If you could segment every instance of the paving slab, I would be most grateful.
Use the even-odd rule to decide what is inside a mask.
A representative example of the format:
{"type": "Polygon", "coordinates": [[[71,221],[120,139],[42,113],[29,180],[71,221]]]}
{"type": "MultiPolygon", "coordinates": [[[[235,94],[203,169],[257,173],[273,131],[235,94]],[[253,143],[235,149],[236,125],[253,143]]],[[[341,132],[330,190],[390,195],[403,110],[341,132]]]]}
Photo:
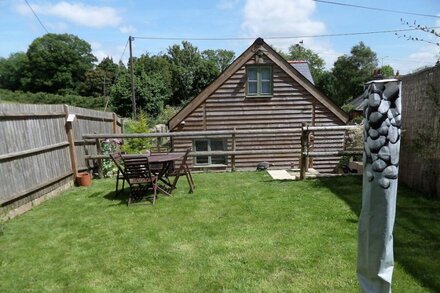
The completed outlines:
{"type": "Polygon", "coordinates": [[[276,180],[295,180],[295,176],[294,176],[290,174],[285,170],[269,170],[267,171],[272,178],[276,180]]]}

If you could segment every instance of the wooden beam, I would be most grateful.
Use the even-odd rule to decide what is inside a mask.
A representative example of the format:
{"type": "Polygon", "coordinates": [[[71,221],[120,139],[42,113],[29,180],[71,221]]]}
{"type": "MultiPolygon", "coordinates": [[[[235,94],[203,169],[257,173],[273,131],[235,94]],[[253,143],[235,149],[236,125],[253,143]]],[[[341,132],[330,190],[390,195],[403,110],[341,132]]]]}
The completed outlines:
{"type": "Polygon", "coordinates": [[[77,119],[91,120],[98,121],[109,122],[113,122],[113,118],[108,117],[97,117],[89,115],[79,114],[75,113],[77,119]]]}
{"type": "Polygon", "coordinates": [[[307,145],[306,141],[308,137],[308,131],[303,129],[306,127],[306,123],[304,121],[302,124],[301,142],[301,146],[300,169],[300,180],[304,180],[305,178],[307,165],[306,161],[307,159],[306,155],[308,151],[306,147],[307,147],[307,145]]]}
{"type": "MultiPolygon", "coordinates": [[[[236,152],[236,132],[235,134],[236,129],[234,127],[234,133],[232,134],[232,138],[231,142],[232,146],[232,151],[235,152],[236,152]]],[[[231,171],[234,172],[236,171],[236,165],[235,154],[233,155],[231,155],[231,171]]]]}
{"type": "Polygon", "coordinates": [[[113,133],[115,133],[116,135],[117,131],[117,116],[113,111],[112,115],[113,119],[112,120],[112,129],[113,133]]]}
{"type": "Polygon", "coordinates": [[[41,118],[61,118],[65,116],[65,113],[59,112],[43,112],[23,113],[10,113],[0,112],[0,119],[5,119],[3,120],[10,119],[35,119],[36,117],[41,118]]]}
{"type": "Polygon", "coordinates": [[[11,153],[0,155],[0,161],[10,160],[13,159],[18,159],[16,158],[27,156],[38,153],[47,152],[56,149],[68,146],[70,144],[67,142],[63,142],[55,144],[54,144],[41,147],[37,148],[30,149],[28,150],[11,153]]]}
{"type": "Polygon", "coordinates": [[[320,157],[335,156],[354,155],[362,155],[363,153],[363,151],[329,151],[325,152],[303,152],[303,155],[309,157],[320,157]]]}
{"type": "Polygon", "coordinates": [[[73,131],[73,127],[72,122],[67,122],[67,118],[69,114],[69,110],[67,105],[64,105],[64,108],[66,120],[65,125],[67,138],[69,145],[69,154],[71,163],[71,167],[74,178],[75,181],[78,174],[77,165],[77,158],[76,153],[74,136],[73,131]]]}
{"type": "Polygon", "coordinates": [[[328,131],[339,130],[343,130],[356,129],[360,127],[356,125],[345,125],[343,126],[309,126],[303,127],[303,130],[312,131],[328,131]]]}
{"type": "MultiPolygon", "coordinates": [[[[275,149],[273,150],[253,150],[231,151],[211,151],[191,152],[190,151],[189,156],[201,156],[222,155],[244,155],[267,154],[300,154],[300,152],[296,149],[275,149]]],[[[106,159],[110,158],[109,155],[89,155],[85,156],[86,161],[87,160],[96,159],[106,159]]]]}
{"type": "Polygon", "coordinates": [[[298,128],[281,128],[279,129],[258,129],[236,130],[234,133],[234,130],[227,130],[205,131],[172,132],[164,133],[149,133],[115,134],[87,134],[83,135],[83,139],[110,138],[141,138],[164,137],[186,137],[203,136],[228,135],[232,135],[233,133],[242,135],[259,134],[275,134],[296,133],[300,133],[302,129],[298,128]]]}

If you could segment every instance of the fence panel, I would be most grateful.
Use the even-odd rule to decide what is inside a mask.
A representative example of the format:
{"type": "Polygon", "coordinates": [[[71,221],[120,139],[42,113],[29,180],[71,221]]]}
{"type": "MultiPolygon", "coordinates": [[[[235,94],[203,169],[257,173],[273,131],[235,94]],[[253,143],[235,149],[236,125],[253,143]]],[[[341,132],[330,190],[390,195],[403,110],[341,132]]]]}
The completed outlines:
{"type": "Polygon", "coordinates": [[[407,185],[411,187],[436,196],[440,198],[440,66],[436,66],[402,77],[402,128],[403,132],[402,136],[400,157],[399,180],[407,185]]]}
{"type": "MultiPolygon", "coordinates": [[[[53,185],[66,184],[65,179],[72,181],[73,176],[69,151],[69,145],[66,133],[66,108],[68,113],[78,115],[73,124],[73,132],[75,140],[75,146],[77,153],[77,164],[80,170],[85,168],[84,149],[81,136],[86,133],[121,132],[120,120],[112,113],[103,112],[80,108],[61,105],[2,104],[0,104],[0,203],[1,207],[10,206],[16,207],[35,199],[36,192],[40,197],[46,192],[53,191],[53,185]]],[[[90,151],[94,150],[96,154],[96,148],[90,148],[90,151]]]]}

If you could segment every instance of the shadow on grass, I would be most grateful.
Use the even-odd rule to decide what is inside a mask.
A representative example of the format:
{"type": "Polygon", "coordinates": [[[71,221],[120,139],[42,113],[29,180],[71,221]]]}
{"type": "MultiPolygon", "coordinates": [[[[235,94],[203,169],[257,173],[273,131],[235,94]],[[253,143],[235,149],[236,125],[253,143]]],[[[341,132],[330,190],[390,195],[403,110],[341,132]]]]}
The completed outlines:
{"type": "MultiPolygon", "coordinates": [[[[398,191],[396,217],[394,229],[394,247],[395,259],[403,268],[420,282],[424,286],[436,292],[440,292],[440,278],[437,277],[440,273],[440,201],[435,199],[428,198],[422,194],[415,192],[404,186],[400,186],[398,191]]],[[[362,202],[362,177],[342,177],[340,178],[324,178],[318,179],[316,183],[330,189],[333,193],[346,202],[359,218],[362,202]]]]}
{"type": "MultiPolygon", "coordinates": [[[[130,192],[129,188],[125,188],[124,190],[120,190],[117,195],[115,191],[108,192],[108,193],[103,196],[103,198],[116,203],[115,205],[123,205],[127,206],[128,201],[130,192]]],[[[153,201],[152,201],[151,197],[147,196],[145,198],[135,200],[133,199],[129,206],[136,205],[152,205],[153,201]]],[[[88,197],[94,197],[94,193],[92,195],[88,197]]],[[[99,193],[100,197],[103,194],[99,193]]],[[[150,195],[152,194],[147,194],[150,195]]]]}
{"type": "Polygon", "coordinates": [[[118,205],[127,205],[127,203],[129,195],[129,190],[125,189],[123,190],[118,192],[118,194],[114,191],[109,192],[102,197],[112,202],[114,202],[118,205]]]}

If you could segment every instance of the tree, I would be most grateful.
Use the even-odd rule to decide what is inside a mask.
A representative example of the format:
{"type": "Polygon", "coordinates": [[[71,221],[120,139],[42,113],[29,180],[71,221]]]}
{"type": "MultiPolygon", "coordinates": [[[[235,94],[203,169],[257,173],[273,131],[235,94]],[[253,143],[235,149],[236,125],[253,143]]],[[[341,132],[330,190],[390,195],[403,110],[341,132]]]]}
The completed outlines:
{"type": "Polygon", "coordinates": [[[208,50],[204,50],[202,53],[202,58],[211,62],[215,65],[219,72],[223,72],[233,61],[235,58],[235,53],[232,51],[220,49],[215,50],[209,49],[208,50]]]}
{"type": "MultiPolygon", "coordinates": [[[[168,104],[172,94],[172,74],[171,65],[167,59],[162,56],[150,56],[146,54],[134,59],[134,77],[135,87],[136,107],[147,114],[154,118],[161,113],[166,104],[168,104]]],[[[123,71],[119,76],[118,80],[112,89],[111,96],[111,104],[116,113],[122,116],[127,117],[131,116],[132,112],[131,85],[131,78],[127,71],[123,71]]]]}
{"type": "Polygon", "coordinates": [[[27,55],[23,52],[16,52],[18,53],[13,53],[7,58],[0,58],[0,88],[12,90],[17,90],[21,89],[22,85],[22,79],[25,73],[26,69],[28,65],[28,60],[27,55]]]}
{"type": "Polygon", "coordinates": [[[339,105],[343,105],[348,100],[360,94],[363,90],[364,83],[372,78],[373,70],[377,67],[378,63],[376,53],[374,52],[362,42],[360,42],[351,49],[351,55],[346,55],[340,56],[334,64],[332,72],[335,78],[334,93],[331,98],[339,105]]]}
{"type": "Polygon", "coordinates": [[[202,91],[214,78],[218,76],[219,72],[216,66],[211,62],[202,58],[202,56],[197,47],[186,41],[182,41],[182,47],[179,45],[174,45],[168,48],[168,51],[166,56],[172,65],[172,75],[173,95],[170,101],[170,104],[175,106],[184,104],[202,91]]]}
{"type": "Polygon", "coordinates": [[[110,92],[110,88],[114,81],[116,77],[118,70],[118,65],[114,63],[112,58],[106,57],[93,69],[88,70],[85,74],[85,78],[83,84],[81,88],[81,94],[88,96],[107,96],[110,92]]]}
{"type": "Polygon", "coordinates": [[[310,49],[305,48],[298,44],[290,46],[287,54],[283,54],[287,60],[303,60],[308,61],[310,68],[311,73],[314,79],[315,83],[319,83],[319,81],[325,69],[325,61],[316,53],[310,49]]]}
{"type": "Polygon", "coordinates": [[[389,78],[394,76],[394,69],[389,65],[385,65],[381,67],[380,71],[384,78],[389,78]]]}
{"type": "Polygon", "coordinates": [[[68,34],[53,34],[49,33],[33,41],[26,52],[29,62],[25,84],[27,89],[34,92],[40,91],[52,93],[78,93],[85,78],[85,73],[93,68],[93,64],[97,59],[91,52],[91,48],[90,44],[74,35],[68,34]]]}

